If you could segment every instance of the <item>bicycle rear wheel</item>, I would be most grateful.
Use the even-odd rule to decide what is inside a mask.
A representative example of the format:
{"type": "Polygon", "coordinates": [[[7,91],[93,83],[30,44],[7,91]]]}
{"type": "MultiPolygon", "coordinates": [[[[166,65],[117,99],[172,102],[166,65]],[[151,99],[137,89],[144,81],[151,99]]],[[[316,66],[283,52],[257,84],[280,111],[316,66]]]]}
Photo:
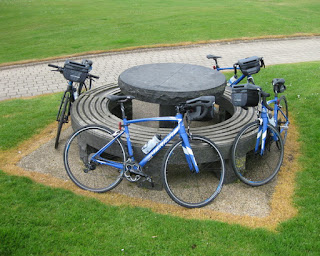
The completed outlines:
{"type": "Polygon", "coordinates": [[[124,148],[120,140],[115,140],[101,155],[98,159],[99,163],[91,160],[93,155],[99,151],[102,147],[114,139],[112,131],[106,127],[98,125],[90,125],[79,129],[79,130],[72,134],[65,146],[64,153],[64,164],[68,175],[73,182],[82,189],[97,192],[105,192],[110,190],[117,186],[121,181],[123,177],[123,168],[120,169],[104,164],[107,160],[122,164],[126,161],[126,159],[124,148]]]}
{"type": "Polygon", "coordinates": [[[207,138],[194,135],[189,141],[196,161],[198,165],[200,172],[196,173],[190,170],[183,148],[183,141],[179,140],[168,149],[165,156],[162,170],[164,187],[173,201],[182,206],[189,208],[202,207],[208,204],[220,193],[223,184],[225,169],[224,161],[220,152],[215,144],[207,138]]]}
{"type": "Polygon", "coordinates": [[[282,110],[280,111],[279,109],[278,113],[277,128],[283,140],[284,145],[285,144],[287,135],[288,128],[288,124],[287,124],[289,116],[288,115],[288,106],[286,97],[283,95],[282,95],[279,100],[278,108],[282,110]]]}
{"type": "Polygon", "coordinates": [[[255,152],[255,147],[257,139],[259,126],[260,126],[258,122],[254,122],[245,126],[239,133],[235,139],[232,148],[231,154],[233,169],[238,178],[243,182],[251,186],[258,186],[263,185],[271,181],[279,171],[283,160],[284,152],[283,142],[279,133],[275,127],[269,124],[267,128],[265,149],[263,155],[260,154],[261,150],[261,143],[262,139],[260,139],[259,147],[257,152],[255,152]]]}
{"type": "Polygon", "coordinates": [[[59,111],[57,117],[58,124],[57,133],[55,141],[55,149],[57,149],[59,144],[59,140],[63,124],[67,122],[68,120],[68,115],[69,117],[71,103],[70,94],[69,92],[65,92],[62,98],[62,99],[59,111]]]}

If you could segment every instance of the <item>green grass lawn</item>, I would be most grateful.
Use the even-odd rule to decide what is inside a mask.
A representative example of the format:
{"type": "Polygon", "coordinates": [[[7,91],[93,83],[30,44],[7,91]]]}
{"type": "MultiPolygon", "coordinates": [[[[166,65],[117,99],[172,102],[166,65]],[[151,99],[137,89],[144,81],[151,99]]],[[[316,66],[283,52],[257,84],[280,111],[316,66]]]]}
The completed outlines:
{"type": "MultiPolygon", "coordinates": [[[[135,207],[118,207],[106,205],[96,200],[76,195],[69,191],[49,187],[35,183],[28,178],[11,176],[0,171],[0,255],[320,255],[320,222],[319,215],[320,189],[319,185],[320,175],[319,153],[320,149],[320,106],[319,102],[320,86],[320,62],[268,66],[255,76],[255,81],[268,92],[272,92],[271,81],[274,77],[282,77],[286,79],[287,90],[285,94],[288,98],[290,117],[294,119],[300,134],[301,153],[299,161],[303,169],[297,174],[295,194],[293,200],[298,210],[297,216],[280,224],[275,233],[262,228],[254,229],[213,221],[187,220],[181,218],[156,214],[147,209],[135,207]]],[[[0,102],[0,139],[1,153],[16,147],[53,120],[58,106],[59,95],[50,95],[27,99],[13,100],[0,102]],[[26,129],[33,132],[26,135],[26,129]],[[28,124],[28,128],[18,124],[28,124]],[[10,141],[17,136],[18,140],[10,141]]]]}
{"type": "MultiPolygon", "coordinates": [[[[320,106],[319,102],[320,84],[320,62],[268,66],[255,76],[255,82],[271,93],[271,80],[275,77],[282,77],[286,80],[290,117],[294,119],[300,134],[301,154],[299,161],[303,169],[297,175],[293,202],[298,211],[297,216],[280,224],[275,233],[262,228],[256,229],[214,221],[186,220],[182,218],[157,214],[147,209],[135,207],[117,207],[104,204],[96,200],[77,195],[67,190],[53,188],[35,183],[28,178],[11,176],[0,170],[0,255],[169,255],[320,255],[320,223],[319,216],[320,188],[319,159],[320,145],[320,106]]],[[[316,0],[296,1],[292,0],[248,1],[223,0],[209,1],[174,0],[170,1],[126,0],[119,1],[103,0],[90,1],[78,0],[0,0],[0,63],[43,58],[99,50],[109,50],[137,46],[179,42],[276,35],[291,35],[297,33],[320,33],[320,2],[316,0]]],[[[39,132],[54,120],[59,105],[60,93],[27,99],[19,99],[0,102],[0,155],[16,147],[39,132]]]]}
{"type": "Polygon", "coordinates": [[[71,54],[89,51],[118,49],[126,47],[190,41],[208,40],[276,35],[289,35],[297,33],[320,33],[320,21],[319,17],[320,5],[319,0],[306,0],[302,1],[284,0],[259,1],[255,0],[238,1],[234,0],[217,0],[213,1],[203,0],[196,1],[192,0],[124,0],[120,1],[106,0],[87,1],[83,0],[57,0],[53,1],[43,0],[0,0],[0,63],[34,59],[71,54]]]}

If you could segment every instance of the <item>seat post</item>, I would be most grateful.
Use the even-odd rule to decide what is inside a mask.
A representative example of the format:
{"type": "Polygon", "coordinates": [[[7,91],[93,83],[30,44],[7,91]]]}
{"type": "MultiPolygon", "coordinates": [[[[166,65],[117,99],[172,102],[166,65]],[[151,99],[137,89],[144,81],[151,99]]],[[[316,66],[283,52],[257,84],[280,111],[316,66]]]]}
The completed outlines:
{"type": "Polygon", "coordinates": [[[120,102],[120,106],[122,114],[122,119],[126,119],[127,118],[125,112],[125,107],[123,102],[120,102]]]}

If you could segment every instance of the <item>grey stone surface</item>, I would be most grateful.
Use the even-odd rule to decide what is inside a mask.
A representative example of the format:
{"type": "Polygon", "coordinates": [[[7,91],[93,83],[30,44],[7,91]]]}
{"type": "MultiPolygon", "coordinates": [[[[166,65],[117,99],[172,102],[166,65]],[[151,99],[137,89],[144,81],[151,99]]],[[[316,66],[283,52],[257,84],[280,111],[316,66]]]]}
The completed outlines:
{"type": "Polygon", "coordinates": [[[155,64],[150,64],[135,66],[121,73],[119,77],[118,83],[121,90],[124,94],[130,94],[143,101],[165,105],[174,105],[185,101],[189,99],[205,95],[210,95],[221,96],[224,91],[226,83],[225,77],[222,73],[207,67],[196,65],[177,63],[159,63],[155,64]]]}

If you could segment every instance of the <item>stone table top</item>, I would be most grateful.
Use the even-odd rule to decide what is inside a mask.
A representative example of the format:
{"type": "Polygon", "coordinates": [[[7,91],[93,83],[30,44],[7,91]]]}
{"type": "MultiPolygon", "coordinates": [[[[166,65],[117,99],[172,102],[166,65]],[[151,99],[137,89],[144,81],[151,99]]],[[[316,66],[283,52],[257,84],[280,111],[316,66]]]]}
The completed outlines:
{"type": "Polygon", "coordinates": [[[174,105],[185,101],[189,99],[205,95],[214,95],[217,97],[221,96],[225,90],[226,80],[225,76],[221,73],[213,69],[197,65],[177,63],[158,63],[156,64],[149,64],[137,66],[128,69],[121,73],[118,79],[118,85],[123,93],[135,96],[139,100],[153,103],[157,103],[161,105],[174,105]]]}

